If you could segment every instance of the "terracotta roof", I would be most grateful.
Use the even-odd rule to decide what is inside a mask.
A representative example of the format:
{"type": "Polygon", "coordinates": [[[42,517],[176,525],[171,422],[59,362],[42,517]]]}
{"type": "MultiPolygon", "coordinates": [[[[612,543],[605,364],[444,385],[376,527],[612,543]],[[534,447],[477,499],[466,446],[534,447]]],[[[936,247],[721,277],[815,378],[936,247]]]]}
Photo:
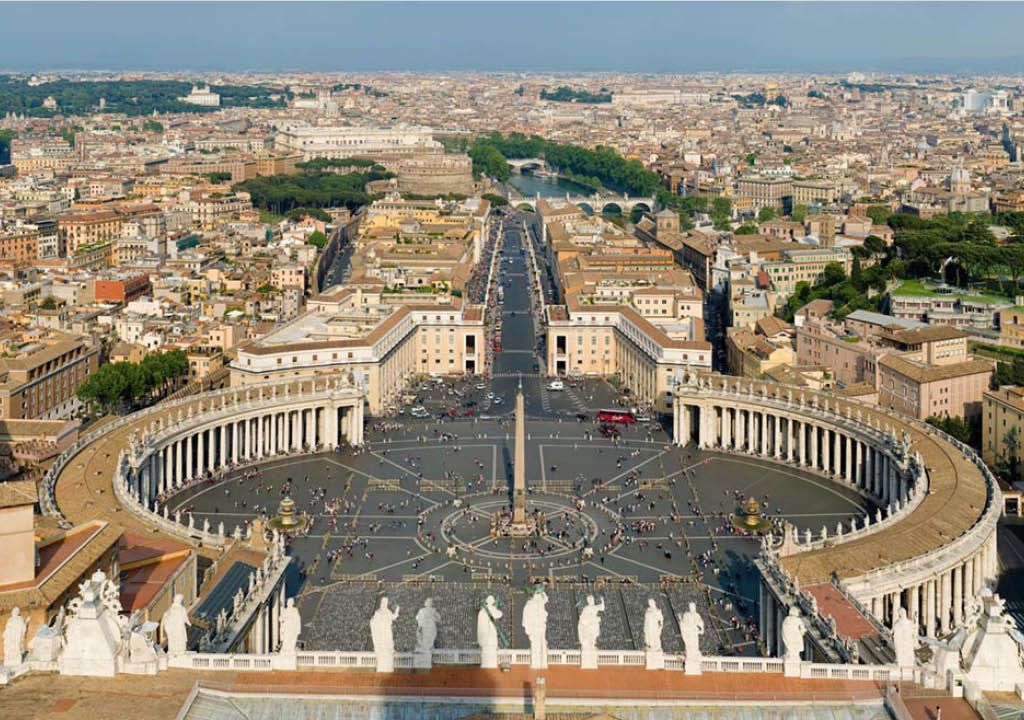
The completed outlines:
{"type": "Polygon", "coordinates": [[[905,359],[898,355],[884,355],[878,362],[879,366],[884,367],[905,376],[918,383],[927,383],[934,382],[983,373],[992,373],[994,365],[992,361],[980,359],[973,359],[951,364],[937,365],[922,365],[905,359]]]}

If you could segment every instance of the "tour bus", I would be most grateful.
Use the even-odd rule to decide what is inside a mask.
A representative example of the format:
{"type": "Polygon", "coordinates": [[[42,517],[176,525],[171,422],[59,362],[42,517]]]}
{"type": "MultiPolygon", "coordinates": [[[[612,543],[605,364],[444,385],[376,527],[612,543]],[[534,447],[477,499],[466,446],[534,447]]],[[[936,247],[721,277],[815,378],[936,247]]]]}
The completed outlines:
{"type": "Polygon", "coordinates": [[[503,303],[504,299],[504,290],[502,285],[498,285],[497,298],[498,303],[503,303]]]}
{"type": "Polygon", "coordinates": [[[632,424],[636,422],[635,414],[627,410],[601,409],[598,413],[598,420],[602,422],[624,424],[632,424]]]}

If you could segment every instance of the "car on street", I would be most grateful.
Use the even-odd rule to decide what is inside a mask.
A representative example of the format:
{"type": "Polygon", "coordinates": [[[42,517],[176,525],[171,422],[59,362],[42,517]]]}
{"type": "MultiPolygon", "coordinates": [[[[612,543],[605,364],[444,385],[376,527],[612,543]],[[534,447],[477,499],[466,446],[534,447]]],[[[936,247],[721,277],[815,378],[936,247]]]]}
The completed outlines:
{"type": "Polygon", "coordinates": [[[549,383],[547,387],[549,391],[560,391],[564,390],[564,383],[560,380],[554,380],[549,383]]]}

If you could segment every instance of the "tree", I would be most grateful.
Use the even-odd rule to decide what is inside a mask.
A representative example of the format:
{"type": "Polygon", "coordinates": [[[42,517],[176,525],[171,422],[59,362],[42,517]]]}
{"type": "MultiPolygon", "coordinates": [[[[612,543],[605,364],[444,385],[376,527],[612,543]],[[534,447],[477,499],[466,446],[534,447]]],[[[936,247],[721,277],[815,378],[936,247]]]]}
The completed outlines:
{"type": "Polygon", "coordinates": [[[760,208],[758,215],[758,221],[763,223],[774,219],[777,214],[775,209],[770,206],[765,206],[760,208]]]}
{"type": "Polygon", "coordinates": [[[490,203],[492,207],[501,207],[506,206],[509,204],[507,199],[501,195],[494,193],[483,193],[482,198],[490,203]]]}
{"type": "Polygon", "coordinates": [[[156,394],[162,394],[168,390],[174,381],[188,373],[189,367],[187,356],[183,350],[172,350],[167,352],[147,355],[140,363],[121,362],[104,364],[80,385],[77,392],[79,399],[90,408],[109,412],[121,409],[129,409],[140,404],[156,394]]]}
{"type": "Polygon", "coordinates": [[[870,255],[874,256],[884,254],[887,249],[885,242],[879,237],[875,235],[868,235],[865,239],[863,246],[865,250],[870,255]]]}
{"type": "Polygon", "coordinates": [[[48,295],[40,301],[39,307],[44,310],[55,310],[58,306],[58,302],[56,298],[52,295],[48,295]]]}
{"type": "Polygon", "coordinates": [[[311,233],[306,239],[306,243],[314,246],[322,250],[327,243],[327,238],[323,233],[318,230],[311,233]]]}
{"type": "Polygon", "coordinates": [[[150,119],[145,121],[144,122],[142,128],[144,132],[156,133],[161,134],[164,132],[164,126],[160,122],[150,119]]]}
{"type": "Polygon", "coordinates": [[[805,222],[808,212],[808,207],[804,204],[794,204],[791,214],[792,221],[803,224],[805,222]]]}
{"type": "Polygon", "coordinates": [[[971,425],[964,418],[954,417],[929,416],[926,421],[930,424],[939,429],[963,443],[970,445],[974,442],[974,431],[971,425]]]}
{"type": "Polygon", "coordinates": [[[752,235],[757,233],[757,227],[749,222],[744,222],[741,226],[737,228],[734,232],[735,235],[752,235]]]}
{"type": "Polygon", "coordinates": [[[873,224],[881,225],[885,225],[892,215],[892,211],[888,206],[882,205],[872,205],[867,208],[866,213],[868,217],[872,220],[873,224]]]}
{"type": "Polygon", "coordinates": [[[994,469],[999,476],[1008,482],[1014,482],[1019,478],[1020,466],[1020,440],[1017,426],[1012,426],[1003,436],[1003,452],[996,460],[994,469]]]}
{"type": "Polygon", "coordinates": [[[717,230],[729,230],[731,226],[732,209],[731,202],[727,197],[717,197],[713,199],[711,209],[711,216],[713,227],[717,230]]]}

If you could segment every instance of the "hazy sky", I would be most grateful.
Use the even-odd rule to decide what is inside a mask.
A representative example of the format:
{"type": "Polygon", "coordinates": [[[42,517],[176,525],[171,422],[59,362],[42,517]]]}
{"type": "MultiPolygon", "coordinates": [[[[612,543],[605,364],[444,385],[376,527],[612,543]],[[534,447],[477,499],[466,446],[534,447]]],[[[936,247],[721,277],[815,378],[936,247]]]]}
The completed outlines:
{"type": "Polygon", "coordinates": [[[1020,28],[1024,26],[1024,3],[540,3],[467,2],[459,3],[5,3],[0,3],[0,68],[4,69],[281,70],[493,70],[671,72],[747,70],[825,72],[857,69],[930,72],[1024,72],[1024,52],[1020,48],[1020,28]]]}

